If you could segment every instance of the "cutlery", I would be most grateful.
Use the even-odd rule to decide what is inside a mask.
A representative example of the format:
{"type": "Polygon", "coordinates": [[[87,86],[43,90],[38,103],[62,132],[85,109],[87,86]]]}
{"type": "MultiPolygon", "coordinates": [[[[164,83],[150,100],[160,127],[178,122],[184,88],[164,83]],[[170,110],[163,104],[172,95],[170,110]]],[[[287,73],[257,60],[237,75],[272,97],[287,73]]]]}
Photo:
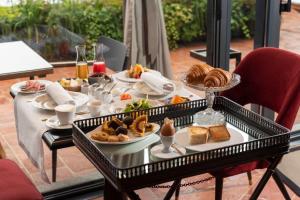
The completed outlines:
{"type": "Polygon", "coordinates": [[[185,154],[174,144],[172,144],[171,147],[173,147],[179,154],[183,156],[185,154]]]}
{"type": "Polygon", "coordinates": [[[91,112],[87,111],[80,111],[82,112],[77,112],[74,114],[79,115],[89,114],[91,112]]]}
{"type": "Polygon", "coordinates": [[[104,91],[103,94],[106,94],[104,95],[109,94],[110,94],[112,90],[117,84],[116,82],[110,89],[109,91],[104,91]]]}

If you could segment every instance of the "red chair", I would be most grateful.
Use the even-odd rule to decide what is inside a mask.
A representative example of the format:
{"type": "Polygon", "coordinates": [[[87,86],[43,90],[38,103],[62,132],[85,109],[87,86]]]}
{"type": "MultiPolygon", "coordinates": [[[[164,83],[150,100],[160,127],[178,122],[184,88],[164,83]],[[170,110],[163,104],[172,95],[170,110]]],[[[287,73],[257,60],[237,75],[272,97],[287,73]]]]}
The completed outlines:
{"type": "Polygon", "coordinates": [[[5,154],[2,147],[0,142],[0,198],[2,200],[41,200],[44,198],[29,179],[17,165],[17,164],[10,160],[6,159],[1,159],[1,158],[5,157],[5,154]]]}
{"type": "MultiPolygon", "coordinates": [[[[261,48],[255,50],[247,55],[238,66],[234,72],[241,76],[241,83],[237,86],[220,94],[242,105],[245,105],[251,103],[267,107],[278,113],[276,118],[276,122],[290,129],[291,129],[295,120],[300,104],[300,55],[276,48],[261,48]]],[[[264,161],[255,161],[245,164],[212,172],[210,173],[216,177],[216,199],[222,199],[222,194],[223,178],[261,168],[266,168],[269,164],[264,161]]],[[[273,173],[273,177],[283,193],[285,195],[282,187],[273,173]]]]}

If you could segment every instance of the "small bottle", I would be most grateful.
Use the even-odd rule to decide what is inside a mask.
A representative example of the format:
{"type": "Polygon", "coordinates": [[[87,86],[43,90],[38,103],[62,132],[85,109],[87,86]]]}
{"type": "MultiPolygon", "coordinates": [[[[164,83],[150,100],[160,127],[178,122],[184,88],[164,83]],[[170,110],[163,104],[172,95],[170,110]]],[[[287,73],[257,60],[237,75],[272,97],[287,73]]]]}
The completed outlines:
{"type": "Polygon", "coordinates": [[[78,45],[74,48],[76,48],[77,55],[76,62],[76,78],[83,79],[88,79],[89,72],[88,65],[86,57],[86,46],[84,45],[78,45]]]}
{"type": "Polygon", "coordinates": [[[106,66],[104,57],[103,52],[104,54],[104,45],[102,44],[96,44],[92,45],[94,46],[94,55],[93,68],[93,72],[94,74],[105,73],[106,71],[106,66]]]}

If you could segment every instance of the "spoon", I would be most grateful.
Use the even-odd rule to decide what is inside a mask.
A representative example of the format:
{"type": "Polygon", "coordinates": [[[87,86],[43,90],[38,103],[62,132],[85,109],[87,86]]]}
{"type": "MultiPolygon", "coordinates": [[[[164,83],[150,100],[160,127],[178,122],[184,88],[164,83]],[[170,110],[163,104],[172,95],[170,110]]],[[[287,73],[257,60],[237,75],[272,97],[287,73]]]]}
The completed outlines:
{"type": "Polygon", "coordinates": [[[104,91],[103,93],[104,95],[109,94],[110,94],[112,90],[117,84],[116,82],[110,89],[109,91],[104,91]]]}

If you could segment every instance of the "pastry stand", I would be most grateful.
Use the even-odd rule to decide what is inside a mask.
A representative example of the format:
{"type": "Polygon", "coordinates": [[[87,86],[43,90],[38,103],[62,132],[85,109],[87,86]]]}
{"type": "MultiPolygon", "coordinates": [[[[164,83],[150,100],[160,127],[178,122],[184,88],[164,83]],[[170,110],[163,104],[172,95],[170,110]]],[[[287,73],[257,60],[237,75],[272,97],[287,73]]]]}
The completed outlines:
{"type": "Polygon", "coordinates": [[[182,79],[185,85],[186,85],[200,91],[205,91],[205,97],[207,101],[207,107],[205,110],[198,112],[195,116],[195,121],[198,125],[205,126],[217,125],[221,125],[225,123],[225,119],[224,115],[220,112],[214,110],[213,107],[214,100],[215,96],[215,92],[220,92],[225,91],[234,87],[240,83],[240,76],[237,74],[232,74],[232,78],[228,84],[222,87],[205,87],[204,84],[191,84],[187,82],[185,76],[182,79]]]}

